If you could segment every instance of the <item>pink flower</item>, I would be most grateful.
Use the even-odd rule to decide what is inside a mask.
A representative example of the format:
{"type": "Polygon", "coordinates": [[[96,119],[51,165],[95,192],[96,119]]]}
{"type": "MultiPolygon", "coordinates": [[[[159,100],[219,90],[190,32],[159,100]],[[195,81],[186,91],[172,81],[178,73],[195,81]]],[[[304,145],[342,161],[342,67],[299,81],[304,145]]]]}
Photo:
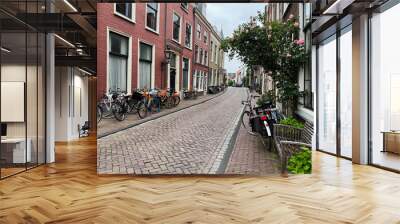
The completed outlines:
{"type": "Polygon", "coordinates": [[[301,40],[295,40],[294,43],[301,46],[305,44],[303,43],[305,43],[303,39],[299,39],[301,40]]]}
{"type": "Polygon", "coordinates": [[[289,16],[289,19],[293,19],[294,17],[293,13],[292,15],[291,13],[289,16]]]}
{"type": "Polygon", "coordinates": [[[294,25],[294,27],[297,27],[295,28],[299,27],[299,23],[297,22],[295,22],[294,25]]]}

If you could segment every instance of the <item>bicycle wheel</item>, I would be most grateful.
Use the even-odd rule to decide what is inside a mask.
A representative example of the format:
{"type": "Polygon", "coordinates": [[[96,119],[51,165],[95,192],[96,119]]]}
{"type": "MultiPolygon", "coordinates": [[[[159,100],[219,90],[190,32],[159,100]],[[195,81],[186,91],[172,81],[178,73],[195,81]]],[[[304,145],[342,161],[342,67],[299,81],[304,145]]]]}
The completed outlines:
{"type": "Polygon", "coordinates": [[[121,121],[125,120],[126,116],[126,114],[124,110],[123,105],[119,104],[121,103],[117,103],[114,105],[113,112],[114,116],[116,120],[121,121]]]}
{"type": "Polygon", "coordinates": [[[180,97],[179,96],[175,96],[173,97],[174,99],[174,103],[173,104],[175,107],[179,105],[180,101],[180,97]]]}
{"type": "Polygon", "coordinates": [[[244,111],[244,112],[241,117],[241,121],[243,126],[249,134],[253,135],[257,135],[258,134],[254,132],[250,129],[252,128],[250,122],[250,118],[251,112],[247,111],[244,111]],[[246,123],[248,123],[247,127],[246,124],[246,123]]]}
{"type": "Polygon", "coordinates": [[[137,106],[137,110],[138,116],[142,119],[146,117],[147,115],[147,109],[143,101],[140,101],[137,106]]]}
{"type": "Polygon", "coordinates": [[[97,123],[100,123],[101,119],[102,121],[103,116],[103,112],[101,107],[99,106],[97,106],[97,123]]]}
{"type": "Polygon", "coordinates": [[[166,108],[168,109],[172,108],[174,104],[174,100],[173,97],[169,96],[166,101],[166,108]]]}

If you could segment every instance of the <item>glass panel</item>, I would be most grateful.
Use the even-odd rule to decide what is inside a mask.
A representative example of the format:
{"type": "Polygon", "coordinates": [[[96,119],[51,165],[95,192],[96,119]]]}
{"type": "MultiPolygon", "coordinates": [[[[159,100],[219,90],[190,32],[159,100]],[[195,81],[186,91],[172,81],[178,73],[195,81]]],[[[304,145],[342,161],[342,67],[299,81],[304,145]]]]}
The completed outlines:
{"type": "Polygon", "coordinates": [[[173,39],[177,41],[179,41],[180,25],[180,17],[178,15],[174,14],[173,19],[173,39]]]}
{"type": "Polygon", "coordinates": [[[318,49],[318,64],[319,68],[318,75],[318,87],[319,91],[318,108],[318,139],[319,149],[332,153],[336,153],[336,81],[336,36],[334,36],[326,43],[321,44],[318,49]]]}
{"type": "Polygon", "coordinates": [[[340,75],[340,109],[341,133],[341,145],[340,149],[341,151],[341,155],[350,158],[352,157],[352,37],[351,26],[349,31],[340,36],[340,66],[341,70],[340,75]]]}
{"type": "Polygon", "coordinates": [[[146,23],[147,27],[148,27],[154,30],[157,30],[157,8],[158,4],[156,3],[147,3],[147,12],[146,23]]]}
{"type": "Polygon", "coordinates": [[[146,45],[148,44],[141,43],[140,46],[140,59],[142,60],[146,60],[151,61],[152,59],[152,46],[150,45],[146,45]]]}
{"type": "Polygon", "coordinates": [[[185,42],[185,46],[190,48],[191,46],[191,26],[190,24],[186,24],[186,29],[185,42]]]}
{"type": "Polygon", "coordinates": [[[1,100],[1,124],[2,128],[1,147],[1,173],[2,177],[8,176],[25,170],[26,162],[31,160],[30,140],[27,145],[26,136],[25,101],[26,93],[27,57],[26,38],[26,33],[1,33],[1,48],[7,50],[1,50],[1,100]],[[28,152],[26,148],[28,145],[28,152]]]}
{"type": "Polygon", "coordinates": [[[382,13],[374,15],[371,20],[372,36],[372,52],[371,57],[372,61],[371,88],[371,115],[372,159],[372,163],[400,171],[400,102],[399,98],[400,94],[400,64],[398,58],[398,52],[400,52],[400,44],[398,41],[398,29],[393,29],[393,27],[398,27],[398,21],[400,21],[400,5],[397,5],[382,13]]]}
{"type": "Polygon", "coordinates": [[[27,153],[30,158],[28,158],[28,168],[33,167],[37,165],[38,151],[38,143],[37,138],[38,126],[38,122],[37,118],[38,114],[38,90],[37,86],[38,82],[38,66],[37,68],[38,60],[38,33],[27,33],[27,44],[28,52],[26,89],[26,100],[27,108],[26,106],[27,114],[27,144],[28,152],[30,148],[31,153],[27,153]]]}
{"type": "Polygon", "coordinates": [[[112,91],[127,91],[127,58],[117,56],[110,54],[109,59],[109,90],[112,91]]]}
{"type": "Polygon", "coordinates": [[[189,59],[183,58],[183,89],[188,89],[188,82],[189,76],[188,78],[189,72],[189,59]]]}
{"type": "Polygon", "coordinates": [[[45,66],[46,54],[45,49],[46,39],[45,35],[40,33],[38,37],[38,79],[37,77],[38,85],[38,103],[37,108],[38,106],[38,141],[37,145],[38,149],[38,155],[37,160],[38,164],[44,164],[46,156],[45,141],[45,98],[46,100],[45,93],[46,93],[45,88],[46,87],[45,82],[46,81],[45,76],[45,66]]]}
{"type": "Polygon", "coordinates": [[[116,11],[121,14],[131,19],[132,19],[132,3],[116,3],[116,11]]]}
{"type": "Polygon", "coordinates": [[[128,53],[128,38],[117,34],[112,32],[110,32],[110,52],[115,54],[126,55],[127,57],[128,53]]]}

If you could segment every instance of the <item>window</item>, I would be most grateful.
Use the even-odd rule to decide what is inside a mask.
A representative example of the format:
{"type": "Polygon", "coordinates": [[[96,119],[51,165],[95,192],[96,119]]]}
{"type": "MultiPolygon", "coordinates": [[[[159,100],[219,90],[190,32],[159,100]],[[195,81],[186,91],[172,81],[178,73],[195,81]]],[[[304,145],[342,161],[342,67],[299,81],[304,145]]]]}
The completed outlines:
{"type": "Polygon", "coordinates": [[[142,89],[147,89],[152,88],[151,84],[152,70],[152,59],[153,57],[152,46],[144,43],[140,43],[139,56],[139,88],[142,89]]]}
{"type": "Polygon", "coordinates": [[[197,39],[200,40],[201,40],[201,28],[200,24],[197,24],[197,28],[196,26],[197,32],[197,39]]]}
{"type": "Polygon", "coordinates": [[[195,46],[195,62],[198,63],[199,63],[199,48],[196,44],[195,46]]]}
{"type": "Polygon", "coordinates": [[[318,65],[318,89],[325,91],[319,91],[318,98],[318,146],[320,150],[336,154],[337,146],[337,115],[336,110],[337,94],[336,87],[337,83],[336,56],[337,58],[336,49],[337,48],[336,41],[336,35],[320,44],[318,50],[318,57],[317,61],[318,65]]]}
{"type": "MultiPolygon", "coordinates": [[[[304,69],[304,100],[303,98],[304,107],[308,109],[313,110],[313,102],[312,83],[312,59],[310,58],[306,61],[304,69]]],[[[307,53],[308,51],[310,56],[311,54],[311,42],[310,40],[311,36],[311,32],[309,28],[305,35],[305,42],[307,53]]]]}
{"type": "Polygon", "coordinates": [[[308,23],[311,22],[311,3],[304,3],[303,10],[303,16],[304,22],[303,20],[304,26],[307,26],[308,23]]]}
{"type": "Polygon", "coordinates": [[[114,91],[120,90],[121,91],[127,91],[127,73],[128,75],[127,68],[128,64],[129,46],[128,48],[129,42],[129,38],[115,33],[110,31],[109,36],[109,43],[110,47],[109,54],[109,65],[108,84],[109,90],[114,91]]]}
{"type": "Polygon", "coordinates": [[[203,62],[203,50],[201,47],[200,50],[199,63],[202,64],[203,62]]]}
{"type": "Polygon", "coordinates": [[[181,3],[181,6],[186,10],[188,10],[189,6],[190,5],[186,2],[187,3],[181,3]]]}
{"type": "Polygon", "coordinates": [[[214,54],[215,62],[215,64],[218,64],[218,56],[217,52],[218,54],[218,49],[216,45],[213,47],[215,47],[214,52],[215,56],[214,54]]]}
{"type": "Polygon", "coordinates": [[[192,48],[192,26],[188,23],[186,23],[186,29],[185,42],[185,46],[188,48],[192,48]]]}
{"type": "Polygon", "coordinates": [[[213,47],[214,45],[212,39],[211,42],[211,62],[214,62],[214,52],[213,54],[214,50],[213,47]]]}
{"type": "Polygon", "coordinates": [[[188,89],[189,87],[189,59],[185,58],[183,58],[183,89],[188,89]]]}
{"type": "Polygon", "coordinates": [[[206,50],[204,53],[204,65],[208,65],[208,53],[206,50]]]}
{"type": "Polygon", "coordinates": [[[204,35],[204,43],[208,44],[207,43],[208,39],[208,34],[205,30],[204,35]]]}
{"type": "Polygon", "coordinates": [[[178,15],[174,13],[173,18],[173,40],[178,41],[176,42],[180,42],[180,27],[181,19],[178,15]]]}
{"type": "Polygon", "coordinates": [[[132,3],[115,3],[115,12],[116,14],[132,21],[134,20],[134,4],[132,3]]]}
{"type": "Polygon", "coordinates": [[[147,10],[146,21],[146,27],[156,32],[158,32],[158,3],[147,3],[146,10],[147,10]]]}

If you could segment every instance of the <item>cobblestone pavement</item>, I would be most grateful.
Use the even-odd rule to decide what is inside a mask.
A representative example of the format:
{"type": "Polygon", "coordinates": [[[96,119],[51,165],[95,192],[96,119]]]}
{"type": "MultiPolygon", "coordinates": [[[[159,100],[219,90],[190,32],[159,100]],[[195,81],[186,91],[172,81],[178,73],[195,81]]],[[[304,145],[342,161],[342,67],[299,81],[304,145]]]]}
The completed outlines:
{"type": "Polygon", "coordinates": [[[259,175],[263,175],[280,174],[279,165],[279,160],[277,154],[273,152],[268,151],[258,136],[250,135],[245,128],[241,125],[238,133],[233,151],[226,169],[226,174],[238,174],[259,175]]]}
{"type": "Polygon", "coordinates": [[[225,159],[229,157],[228,147],[238,123],[243,109],[241,101],[246,98],[246,88],[229,88],[225,94],[203,103],[156,119],[102,138],[98,139],[98,173],[103,174],[214,174],[218,172],[225,159]]]}
{"type": "Polygon", "coordinates": [[[137,114],[129,114],[124,121],[117,121],[113,118],[108,119],[104,118],[98,125],[97,130],[97,135],[100,137],[113,133],[120,131],[133,126],[165,115],[191,106],[208,100],[223,94],[223,92],[213,95],[211,94],[203,96],[199,96],[194,100],[181,100],[180,104],[176,107],[169,109],[163,108],[159,113],[149,114],[145,119],[140,119],[137,114]]]}

